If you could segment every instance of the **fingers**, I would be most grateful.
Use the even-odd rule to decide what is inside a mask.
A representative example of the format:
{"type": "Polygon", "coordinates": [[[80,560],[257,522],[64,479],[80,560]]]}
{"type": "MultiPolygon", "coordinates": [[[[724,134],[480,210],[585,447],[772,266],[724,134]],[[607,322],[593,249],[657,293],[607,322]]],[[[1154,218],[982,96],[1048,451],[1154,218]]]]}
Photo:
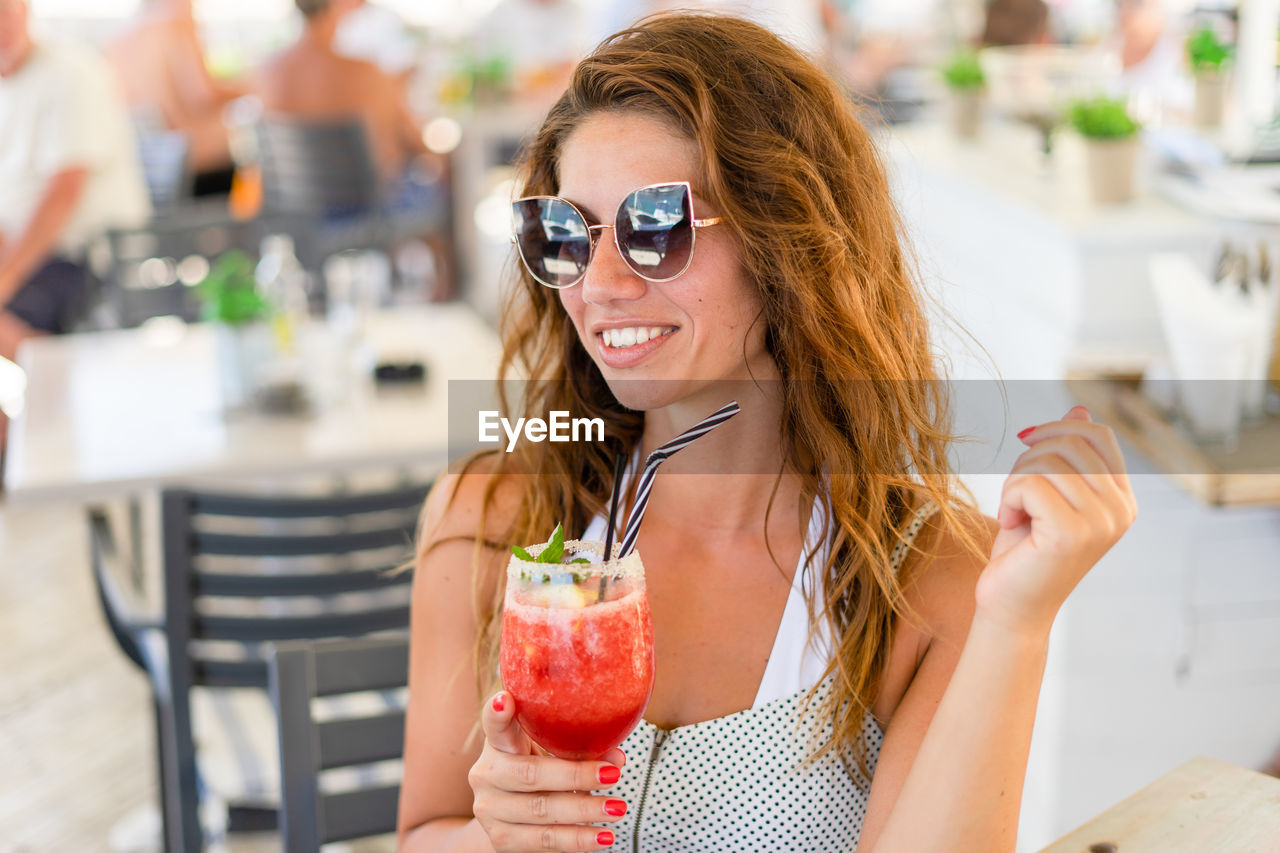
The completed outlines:
{"type": "Polygon", "coordinates": [[[1062,420],[1039,425],[1023,430],[1017,437],[1030,447],[1049,438],[1064,435],[1079,435],[1091,443],[1107,465],[1109,471],[1120,478],[1126,476],[1126,469],[1120,449],[1114,433],[1108,426],[1092,423],[1087,409],[1079,405],[1072,408],[1062,420]]]}
{"type": "Polygon", "coordinates": [[[481,721],[482,729],[488,744],[498,751],[514,755],[527,755],[533,752],[532,743],[523,732],[515,718],[515,700],[509,693],[503,691],[498,693],[482,708],[481,721]]]}
{"type": "Polygon", "coordinates": [[[620,798],[568,792],[547,792],[532,794],[524,794],[505,792],[495,792],[479,805],[491,818],[508,823],[541,825],[570,824],[616,821],[626,814],[628,804],[620,798]]]}
{"type": "Polygon", "coordinates": [[[1137,506],[1117,439],[1110,427],[1093,423],[1087,408],[1075,405],[1060,421],[1035,426],[1019,433],[1019,438],[1032,449],[1045,445],[1075,464],[1082,474],[1109,474],[1117,492],[1113,492],[1109,483],[1097,477],[1090,478],[1090,482],[1101,495],[1117,494],[1130,521],[1136,516],[1137,506]],[[1104,472],[1097,469],[1095,459],[1081,447],[1081,442],[1087,442],[1105,467],[1104,472]]]}
{"type": "Polygon", "coordinates": [[[616,766],[603,762],[571,761],[540,755],[508,756],[494,754],[485,769],[488,781],[498,789],[515,792],[592,791],[610,787],[617,783],[620,773],[616,766]]]}
{"type": "Polygon", "coordinates": [[[626,756],[618,749],[611,750],[604,761],[571,761],[537,753],[533,744],[515,721],[514,698],[504,690],[493,697],[482,710],[482,724],[487,740],[480,758],[472,767],[468,779],[475,794],[473,812],[497,851],[582,851],[604,849],[613,844],[612,831],[582,824],[614,821],[626,814],[628,804],[619,798],[581,793],[609,788],[618,783],[626,756]]]}
{"type": "MultiPolygon", "coordinates": [[[[1074,480],[1069,491],[1083,498],[1093,497],[1117,509],[1125,505],[1123,489],[1093,445],[1080,435],[1062,435],[1038,442],[1019,457],[1011,473],[1010,479],[1033,474],[1057,475],[1074,480]]],[[[1086,507],[1082,500],[1073,498],[1071,503],[1082,512],[1086,507]]]]}
{"type": "Polygon", "coordinates": [[[498,853],[509,851],[588,851],[608,848],[613,844],[614,836],[613,830],[582,826],[543,826],[502,824],[489,831],[489,839],[498,853]]]}

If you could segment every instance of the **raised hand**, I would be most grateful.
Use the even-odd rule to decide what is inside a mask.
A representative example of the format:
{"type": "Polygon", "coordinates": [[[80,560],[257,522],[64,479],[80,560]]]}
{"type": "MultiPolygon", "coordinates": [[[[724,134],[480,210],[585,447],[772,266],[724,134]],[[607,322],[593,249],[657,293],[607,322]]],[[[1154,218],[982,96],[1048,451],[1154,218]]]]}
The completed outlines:
{"type": "Polygon", "coordinates": [[[609,848],[614,840],[612,831],[582,824],[618,820],[627,810],[623,800],[581,792],[605,789],[617,783],[626,756],[616,747],[601,761],[569,761],[544,754],[521,729],[515,718],[514,700],[509,693],[499,692],[483,709],[481,722],[486,741],[481,755],[467,776],[474,793],[474,814],[498,853],[514,853],[526,851],[589,851],[609,848]]]}
{"type": "Polygon", "coordinates": [[[999,532],[993,545],[991,558],[978,583],[976,593],[977,615],[1019,632],[1047,633],[1068,593],[1132,524],[1138,510],[1115,437],[1110,427],[1093,423],[1086,408],[1077,405],[1061,420],[1025,430],[1018,437],[1030,448],[1020,456],[1004,486],[998,516],[999,532]]]}

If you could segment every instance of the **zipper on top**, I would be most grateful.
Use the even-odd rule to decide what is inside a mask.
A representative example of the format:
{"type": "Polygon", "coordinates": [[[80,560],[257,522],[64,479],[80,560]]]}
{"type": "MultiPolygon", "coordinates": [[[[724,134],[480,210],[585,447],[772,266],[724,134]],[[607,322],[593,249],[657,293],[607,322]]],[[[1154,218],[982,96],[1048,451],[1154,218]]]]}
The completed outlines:
{"type": "Polygon", "coordinates": [[[657,729],[651,750],[645,778],[635,816],[632,835],[633,839],[632,853],[639,853],[640,849],[639,845],[641,822],[654,767],[659,757],[661,748],[671,733],[662,729],[657,729]]]}

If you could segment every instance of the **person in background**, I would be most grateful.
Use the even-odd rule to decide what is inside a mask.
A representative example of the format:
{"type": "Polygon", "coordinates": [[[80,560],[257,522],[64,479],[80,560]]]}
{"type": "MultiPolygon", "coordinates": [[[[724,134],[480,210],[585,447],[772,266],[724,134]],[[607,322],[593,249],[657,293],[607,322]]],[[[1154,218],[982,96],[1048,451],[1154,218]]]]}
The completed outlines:
{"type": "Polygon", "coordinates": [[[985,23],[980,42],[981,46],[1014,46],[1044,44],[1050,41],[1049,8],[1045,0],[991,0],[986,9],[985,23]]]}
{"type": "Polygon", "coordinates": [[[390,9],[370,0],[359,0],[341,22],[334,39],[335,52],[346,57],[365,60],[376,65],[407,89],[419,60],[419,41],[400,16],[390,9]]]}
{"type": "Polygon", "coordinates": [[[360,0],[294,0],[304,19],[304,28],[296,43],[270,58],[256,71],[252,85],[266,112],[314,121],[362,120],[366,128],[372,157],[384,182],[390,184],[400,178],[414,159],[428,155],[419,126],[405,104],[402,84],[373,63],[340,55],[335,48],[335,36],[345,17],[360,4],[360,0]]]}
{"type": "Polygon", "coordinates": [[[13,360],[19,343],[34,335],[67,331],[70,314],[82,303],[90,273],[84,259],[89,242],[109,228],[141,226],[150,216],[150,203],[127,110],[106,61],[89,49],[76,45],[31,37],[28,0],[0,0],[0,355],[13,360]]]}
{"type": "Polygon", "coordinates": [[[894,72],[919,64],[930,45],[936,42],[945,5],[936,0],[828,0],[826,6],[836,48],[833,61],[841,76],[856,93],[888,98],[894,72]]]}
{"type": "Polygon", "coordinates": [[[1185,30],[1169,15],[1165,0],[1116,0],[1115,36],[1122,66],[1122,82],[1139,113],[1147,120],[1159,118],[1162,111],[1185,112],[1191,108],[1193,90],[1184,65],[1185,30]]]}
{"type": "Polygon", "coordinates": [[[110,45],[107,54],[119,78],[136,122],[182,133],[188,142],[188,161],[195,176],[194,193],[198,196],[229,192],[233,170],[227,130],[221,119],[223,106],[244,93],[241,85],[214,79],[207,67],[191,0],[146,0],[127,29],[110,45]]]}

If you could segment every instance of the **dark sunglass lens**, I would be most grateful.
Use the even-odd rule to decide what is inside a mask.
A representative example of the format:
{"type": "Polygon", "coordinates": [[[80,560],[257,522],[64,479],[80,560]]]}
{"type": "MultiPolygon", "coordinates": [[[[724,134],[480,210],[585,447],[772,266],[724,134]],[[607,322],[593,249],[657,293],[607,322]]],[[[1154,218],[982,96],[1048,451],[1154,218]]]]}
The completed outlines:
{"type": "Polygon", "coordinates": [[[691,203],[687,187],[681,183],[641,189],[630,195],[619,209],[616,224],[618,243],[629,266],[642,276],[652,279],[668,279],[679,275],[690,261],[693,233],[691,203]]]}
{"type": "Polygon", "coordinates": [[[517,244],[520,255],[533,277],[543,284],[553,287],[567,287],[581,280],[591,256],[591,238],[586,223],[574,208],[563,200],[541,198],[516,201],[513,205],[517,244]]]}

